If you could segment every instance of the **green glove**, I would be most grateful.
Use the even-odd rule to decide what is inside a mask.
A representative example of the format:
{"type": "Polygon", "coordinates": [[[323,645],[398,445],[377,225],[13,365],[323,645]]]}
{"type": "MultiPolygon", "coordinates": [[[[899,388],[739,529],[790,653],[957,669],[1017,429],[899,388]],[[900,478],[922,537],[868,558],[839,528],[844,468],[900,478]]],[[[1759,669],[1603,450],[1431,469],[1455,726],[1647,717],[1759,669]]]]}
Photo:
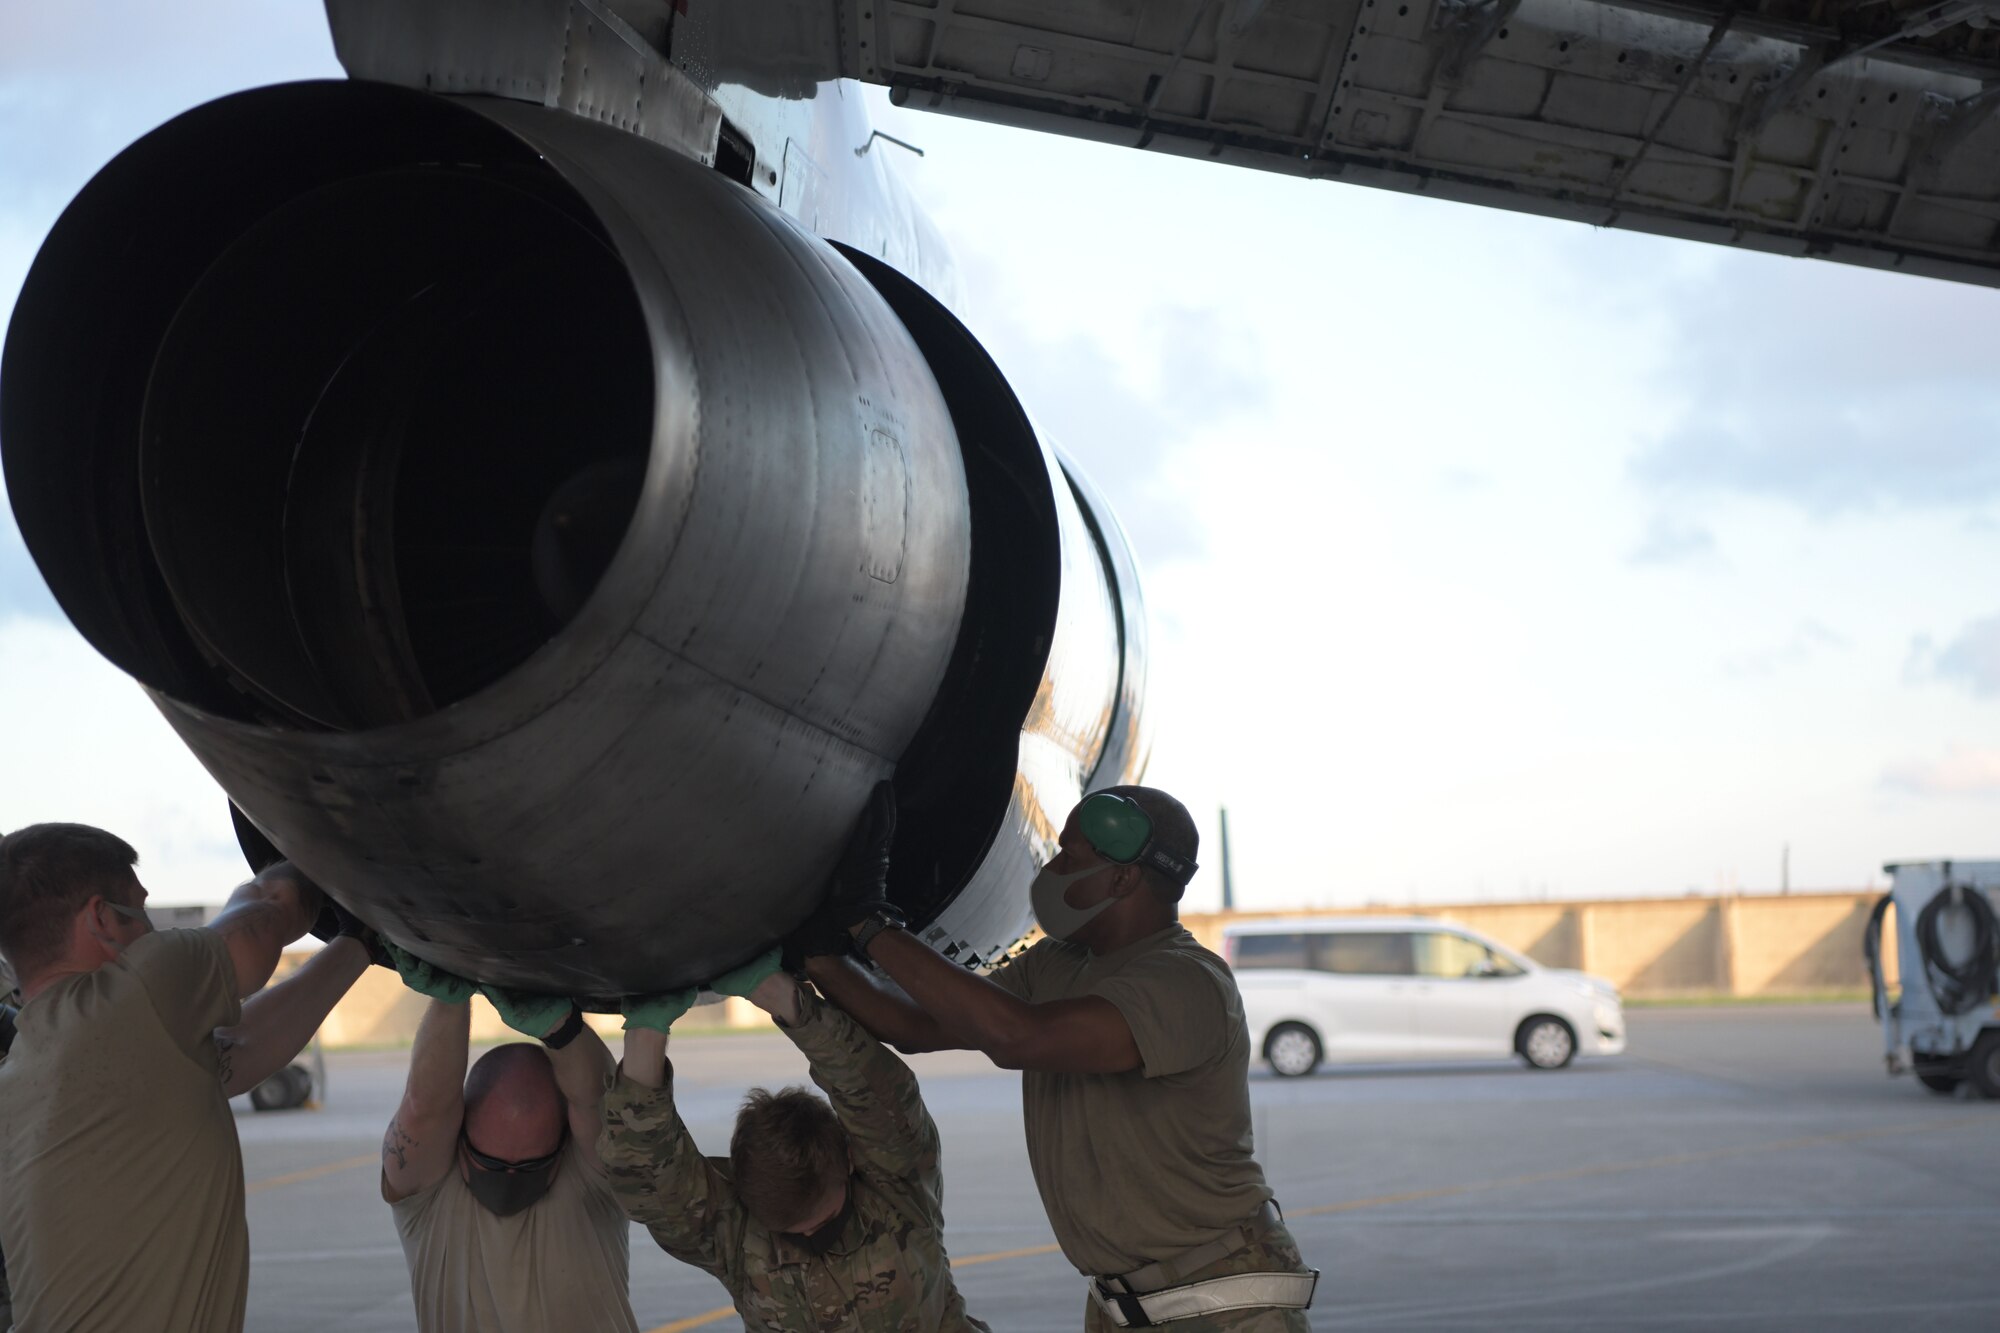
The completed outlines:
{"type": "Polygon", "coordinates": [[[780,970],[781,962],[781,949],[775,946],[767,952],[709,982],[709,989],[721,995],[747,997],[757,985],[780,970]]]}
{"type": "Polygon", "coordinates": [[[565,1021],[576,1005],[567,997],[482,985],[477,988],[492,1004],[508,1027],[527,1036],[539,1040],[565,1021]]]}
{"type": "Polygon", "coordinates": [[[644,1028],[666,1033],[670,1031],[672,1024],[692,1008],[698,993],[690,988],[685,990],[647,996],[627,997],[621,1004],[625,1030],[644,1028]]]}
{"type": "Polygon", "coordinates": [[[474,983],[427,962],[394,944],[383,941],[383,947],[407,986],[419,993],[449,1004],[466,1003],[476,988],[474,983]]]}

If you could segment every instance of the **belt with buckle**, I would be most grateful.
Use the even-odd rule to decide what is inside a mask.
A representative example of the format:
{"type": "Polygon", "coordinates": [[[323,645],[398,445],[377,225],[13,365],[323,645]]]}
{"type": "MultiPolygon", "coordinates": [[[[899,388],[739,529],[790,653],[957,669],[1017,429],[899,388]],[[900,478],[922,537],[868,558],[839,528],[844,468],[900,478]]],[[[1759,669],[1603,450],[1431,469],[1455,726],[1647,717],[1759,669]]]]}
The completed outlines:
{"type": "Polygon", "coordinates": [[[1235,1274],[1189,1283],[1186,1276],[1239,1251],[1265,1236],[1283,1217],[1274,1201],[1266,1201],[1252,1218],[1211,1241],[1176,1256],[1123,1274],[1098,1277],[1090,1285],[1093,1297],[1116,1327],[1146,1327],[1196,1316],[1254,1308],[1310,1308],[1319,1271],[1235,1274]]]}

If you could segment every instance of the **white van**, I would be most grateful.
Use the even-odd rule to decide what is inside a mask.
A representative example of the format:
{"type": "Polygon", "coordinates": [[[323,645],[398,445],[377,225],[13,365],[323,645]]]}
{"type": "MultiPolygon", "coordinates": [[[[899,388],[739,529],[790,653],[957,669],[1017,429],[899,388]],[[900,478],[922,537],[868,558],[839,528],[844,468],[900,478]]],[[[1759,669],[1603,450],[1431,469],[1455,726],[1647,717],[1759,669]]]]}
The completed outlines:
{"type": "Polygon", "coordinates": [[[1253,1045],[1282,1077],[1309,1075],[1323,1060],[1369,1061],[1519,1056],[1535,1069],[1562,1069],[1577,1055],[1615,1055],[1626,1049],[1621,996],[1609,982],[1576,971],[1546,968],[1466,928],[1430,918],[1343,918],[1246,922],[1225,927],[1223,954],[1237,975],[1253,1045]]]}

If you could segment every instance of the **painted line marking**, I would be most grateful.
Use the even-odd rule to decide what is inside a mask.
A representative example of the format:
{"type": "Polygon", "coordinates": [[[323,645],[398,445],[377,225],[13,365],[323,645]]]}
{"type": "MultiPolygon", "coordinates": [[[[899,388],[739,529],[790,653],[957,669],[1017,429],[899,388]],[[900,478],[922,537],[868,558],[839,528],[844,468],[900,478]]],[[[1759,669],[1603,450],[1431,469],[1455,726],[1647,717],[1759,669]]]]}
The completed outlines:
{"type": "Polygon", "coordinates": [[[990,1263],[1022,1258],[1043,1256],[1060,1252],[1060,1246],[1055,1243],[1002,1251],[991,1252],[952,1260],[953,1271],[990,1263]]]}
{"type": "Polygon", "coordinates": [[[691,1317],[661,1325],[647,1332],[649,1333],[681,1333],[710,1324],[735,1313],[734,1306],[725,1306],[691,1317]]]}
{"type": "Polygon", "coordinates": [[[378,1153],[349,1158],[286,1174],[259,1180],[246,1185],[246,1195],[251,1195],[293,1184],[301,1183],[359,1167],[379,1163],[381,1157],[378,1153]]]}

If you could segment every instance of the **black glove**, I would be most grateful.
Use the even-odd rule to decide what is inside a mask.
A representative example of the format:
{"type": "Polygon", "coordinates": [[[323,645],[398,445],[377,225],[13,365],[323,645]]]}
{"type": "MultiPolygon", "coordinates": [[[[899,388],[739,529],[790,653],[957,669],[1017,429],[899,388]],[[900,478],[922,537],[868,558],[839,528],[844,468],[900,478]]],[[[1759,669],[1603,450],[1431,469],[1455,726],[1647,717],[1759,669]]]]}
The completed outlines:
{"type": "Polygon", "coordinates": [[[849,930],[835,923],[824,907],[816,911],[781,941],[781,964],[787,971],[796,973],[802,970],[807,959],[822,956],[841,956],[850,952],[852,940],[849,930]]]}
{"type": "Polygon", "coordinates": [[[897,815],[893,784],[885,779],[874,788],[829,882],[826,894],[819,908],[782,941],[782,966],[796,972],[808,957],[849,954],[852,945],[851,928],[888,906],[887,877],[897,815]]]}
{"type": "Polygon", "coordinates": [[[340,904],[329,894],[323,894],[322,910],[309,932],[326,943],[340,937],[351,937],[361,943],[367,953],[371,963],[394,970],[395,966],[376,932],[340,904]]]}
{"type": "Polygon", "coordinates": [[[833,874],[820,912],[839,928],[846,931],[888,905],[887,881],[897,818],[895,793],[892,783],[886,779],[876,785],[833,874]]]}

